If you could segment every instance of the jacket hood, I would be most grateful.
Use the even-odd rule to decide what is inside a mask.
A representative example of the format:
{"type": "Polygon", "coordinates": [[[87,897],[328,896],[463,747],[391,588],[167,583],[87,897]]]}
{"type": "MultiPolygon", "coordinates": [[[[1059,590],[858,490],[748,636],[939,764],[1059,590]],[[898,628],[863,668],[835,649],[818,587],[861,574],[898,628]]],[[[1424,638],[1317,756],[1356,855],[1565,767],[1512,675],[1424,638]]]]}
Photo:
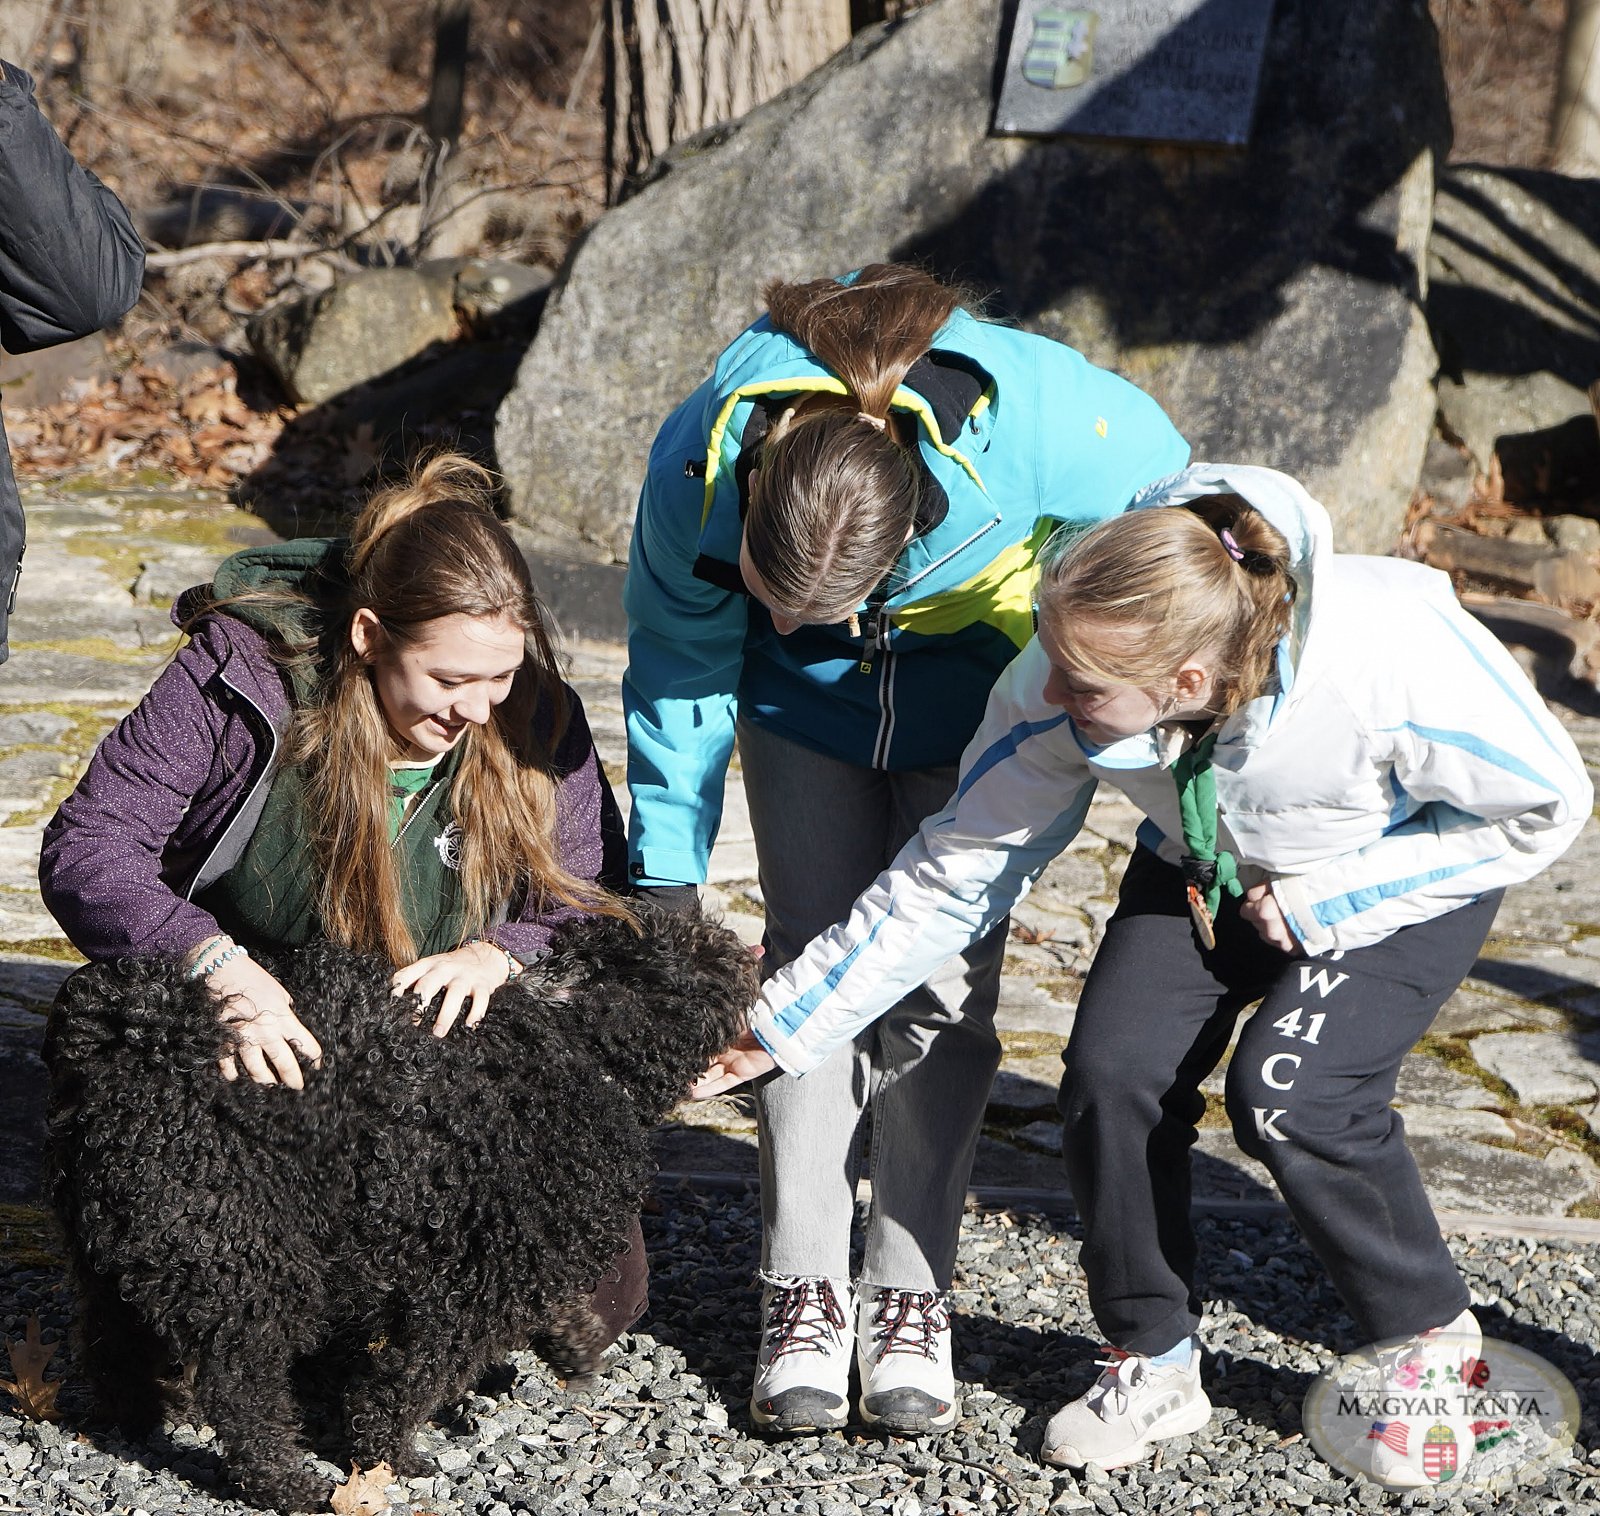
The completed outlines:
{"type": "Polygon", "coordinates": [[[1235,493],[1252,505],[1286,538],[1291,556],[1291,572],[1297,583],[1297,593],[1309,596],[1320,560],[1333,551],[1332,526],[1326,510],[1293,478],[1276,470],[1259,466],[1197,462],[1176,474],[1150,484],[1136,495],[1129,509],[1184,505],[1207,494],[1235,493]]]}
{"type": "Polygon", "coordinates": [[[1184,505],[1207,494],[1234,493],[1258,510],[1285,538],[1290,552],[1290,573],[1297,586],[1286,655],[1297,666],[1309,628],[1317,570],[1333,549],[1332,526],[1327,511],[1292,477],[1267,467],[1200,462],[1151,485],[1134,497],[1130,510],[1184,505]]]}
{"type": "Polygon", "coordinates": [[[171,618],[182,629],[197,617],[229,646],[238,640],[227,633],[229,622],[241,623],[265,640],[268,660],[281,662],[300,703],[312,698],[327,664],[331,619],[323,612],[338,602],[345,580],[346,539],[307,538],[241,550],[219,564],[211,584],[188,589],[175,603],[171,618]],[[253,592],[288,592],[309,597],[309,601],[295,598],[251,600],[253,592]],[[283,658],[283,649],[301,649],[309,643],[319,643],[315,656],[283,658]]]}
{"type": "Polygon", "coordinates": [[[182,594],[173,607],[172,618],[179,625],[215,607],[277,642],[293,644],[315,634],[320,620],[313,607],[295,600],[249,599],[254,593],[277,591],[309,596],[314,603],[324,604],[337,595],[344,582],[345,539],[308,538],[244,549],[219,563],[210,585],[195,586],[182,594]]]}
{"type": "MultiPolygon", "coordinates": [[[[720,354],[712,374],[713,404],[720,408],[737,395],[770,391],[798,393],[819,390],[846,393],[844,384],[796,339],[774,326],[769,315],[763,314],[720,354]]],[[[956,309],[930,341],[928,350],[960,355],[987,374],[992,372],[984,323],[962,309],[956,309]]],[[[915,393],[902,387],[894,400],[894,407],[916,411],[923,420],[926,430],[938,431],[915,393]]]]}
{"type": "MultiPolygon", "coordinates": [[[[819,392],[847,394],[845,384],[792,336],[776,328],[765,314],[722,352],[713,371],[707,430],[707,504],[715,486],[718,469],[727,465],[727,451],[735,452],[743,429],[733,425],[736,406],[772,395],[800,395],[819,392]]],[[[923,448],[958,465],[981,490],[983,484],[960,433],[965,416],[941,414],[937,395],[923,394],[902,382],[891,407],[915,416],[923,448]]],[[[987,358],[983,323],[958,308],[931,340],[929,351],[967,369],[976,382],[975,391],[979,395],[992,387],[992,363],[987,358]]]]}

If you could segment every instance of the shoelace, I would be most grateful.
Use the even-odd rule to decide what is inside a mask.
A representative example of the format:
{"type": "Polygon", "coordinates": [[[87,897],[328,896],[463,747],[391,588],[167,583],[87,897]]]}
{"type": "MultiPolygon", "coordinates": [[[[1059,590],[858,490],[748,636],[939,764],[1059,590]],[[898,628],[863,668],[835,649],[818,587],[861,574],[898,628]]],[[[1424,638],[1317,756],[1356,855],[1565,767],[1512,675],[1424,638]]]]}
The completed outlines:
{"type": "Polygon", "coordinates": [[[836,1344],[845,1325],[845,1318],[829,1279],[800,1279],[792,1285],[780,1287],[772,1303],[768,1331],[770,1346],[769,1361],[797,1352],[822,1350],[836,1344]]]}
{"type": "Polygon", "coordinates": [[[1136,1376],[1145,1363],[1135,1355],[1107,1346],[1107,1357],[1096,1360],[1096,1365],[1103,1370],[1092,1391],[1098,1395],[1092,1408],[1104,1418],[1103,1408],[1108,1397],[1112,1400],[1112,1413],[1119,1415],[1127,1411],[1131,1390],[1137,1387],[1136,1376]]]}
{"type": "Polygon", "coordinates": [[[949,1326],[948,1306],[937,1292],[919,1292],[884,1289],[877,1292],[871,1324],[880,1343],[879,1358],[895,1353],[912,1353],[931,1359],[937,1358],[939,1337],[949,1326]]]}

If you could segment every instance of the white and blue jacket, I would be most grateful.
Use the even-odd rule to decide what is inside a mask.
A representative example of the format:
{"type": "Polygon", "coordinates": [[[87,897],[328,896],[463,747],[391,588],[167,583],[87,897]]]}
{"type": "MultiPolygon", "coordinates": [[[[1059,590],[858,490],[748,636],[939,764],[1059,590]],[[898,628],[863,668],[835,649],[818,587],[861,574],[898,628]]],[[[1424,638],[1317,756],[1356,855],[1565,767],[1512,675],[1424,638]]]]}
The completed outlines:
{"type": "MultiPolygon", "coordinates": [[[[1304,951],[1316,955],[1358,948],[1536,874],[1568,847],[1592,812],[1592,785],[1573,743],[1505,649],[1459,604],[1445,575],[1412,562],[1333,554],[1327,513],[1293,480],[1265,468],[1198,464],[1142,494],[1133,508],[1171,508],[1206,493],[1235,491],[1261,510],[1290,542],[1298,594],[1291,628],[1279,650],[1278,687],[1224,721],[1213,755],[1221,845],[1235,853],[1245,885],[1266,879],[1304,951]]],[[[765,986],[752,1029],[785,1070],[799,1074],[812,1068],[1003,917],[1078,832],[1098,782],[1114,784],[1146,814],[1139,840],[1175,864],[1182,852],[1176,787],[1170,769],[1189,736],[1166,726],[1098,749],[1079,735],[1067,714],[1042,700],[1049,662],[1035,638],[1002,675],[964,759],[957,794],[860,898],[847,920],[821,936],[765,986]]]]}

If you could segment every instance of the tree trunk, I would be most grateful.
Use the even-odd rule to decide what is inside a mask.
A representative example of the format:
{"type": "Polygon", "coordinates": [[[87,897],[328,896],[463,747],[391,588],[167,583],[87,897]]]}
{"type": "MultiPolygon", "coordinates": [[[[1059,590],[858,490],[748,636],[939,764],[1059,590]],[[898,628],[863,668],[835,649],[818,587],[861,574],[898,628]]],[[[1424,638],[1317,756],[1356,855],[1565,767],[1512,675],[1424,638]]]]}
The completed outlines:
{"type": "Polygon", "coordinates": [[[434,54],[429,95],[423,114],[423,125],[429,139],[419,180],[420,215],[417,235],[412,251],[418,261],[433,250],[441,227],[459,207],[460,191],[458,146],[463,126],[470,31],[470,0],[437,0],[434,19],[434,54]]]}
{"type": "Polygon", "coordinates": [[[1580,177],[1600,177],[1600,0],[1569,0],[1562,46],[1562,60],[1552,120],[1550,166],[1560,172],[1580,177]]]}
{"type": "Polygon", "coordinates": [[[169,53],[175,43],[180,0],[90,0],[76,8],[84,26],[83,85],[91,100],[102,101],[119,93],[146,94],[155,92],[160,86],[169,53]]]}
{"type": "Polygon", "coordinates": [[[41,55],[45,41],[53,20],[54,0],[0,0],[0,57],[32,72],[39,73],[44,60],[41,55]]]}
{"type": "Polygon", "coordinates": [[[606,91],[608,196],[614,203],[652,160],[674,143],[712,125],[738,117],[810,72],[850,40],[852,0],[606,0],[608,40],[606,91]]]}

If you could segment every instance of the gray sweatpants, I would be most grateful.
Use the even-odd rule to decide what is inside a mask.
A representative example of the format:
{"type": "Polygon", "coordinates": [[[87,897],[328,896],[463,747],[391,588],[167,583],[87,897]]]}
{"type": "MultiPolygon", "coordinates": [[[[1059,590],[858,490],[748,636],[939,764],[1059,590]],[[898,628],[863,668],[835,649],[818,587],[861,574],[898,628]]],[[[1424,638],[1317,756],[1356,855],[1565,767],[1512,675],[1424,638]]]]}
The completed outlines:
{"type": "MultiPolygon", "coordinates": [[[[863,1112],[872,1105],[871,1177],[874,1195],[866,1229],[862,1279],[865,1284],[943,1291],[951,1282],[966,1185],[1000,1049],[993,1026],[1006,933],[1005,922],[816,1069],[800,1078],[772,1075],[755,1089],[762,1150],[763,1268],[779,1274],[847,1277],[863,1112]]],[[[821,755],[740,719],[737,736],[766,912],[764,971],[770,974],[796,956],[814,936],[845,917],[858,894],[886,867],[925,817],[943,808],[955,787],[955,765],[896,774],[877,771],[821,755]]]]}

